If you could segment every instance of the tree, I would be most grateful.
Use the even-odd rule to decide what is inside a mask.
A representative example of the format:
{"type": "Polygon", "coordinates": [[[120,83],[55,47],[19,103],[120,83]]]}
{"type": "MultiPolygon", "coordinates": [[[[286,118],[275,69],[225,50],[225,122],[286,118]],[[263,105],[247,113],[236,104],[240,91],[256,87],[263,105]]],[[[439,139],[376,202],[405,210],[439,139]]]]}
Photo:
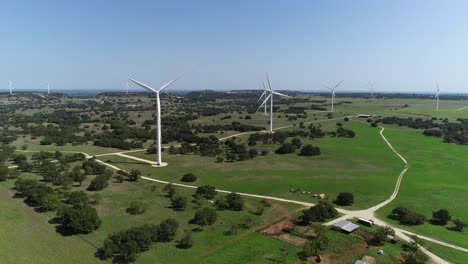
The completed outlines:
{"type": "Polygon", "coordinates": [[[18,170],[25,172],[31,172],[33,168],[33,165],[30,163],[26,161],[21,161],[23,162],[18,163],[18,170]]]}
{"type": "Polygon", "coordinates": [[[284,154],[293,153],[295,150],[295,146],[291,144],[286,143],[282,145],[277,149],[276,149],[275,153],[278,154],[284,154]]]}
{"type": "Polygon", "coordinates": [[[42,199],[41,204],[43,209],[47,211],[54,211],[57,209],[61,202],[60,197],[57,193],[46,193],[42,199]]]}
{"type": "Polygon", "coordinates": [[[321,151],[319,147],[315,147],[310,144],[306,144],[308,145],[303,146],[300,151],[300,155],[303,156],[317,156],[321,154],[321,151]]]}
{"type": "Polygon", "coordinates": [[[195,194],[197,195],[197,194],[202,196],[206,198],[207,199],[212,199],[216,196],[217,192],[215,189],[215,187],[208,185],[205,185],[198,187],[195,194]]]}
{"type": "Polygon", "coordinates": [[[166,197],[173,197],[175,194],[176,193],[174,185],[171,183],[168,184],[164,186],[166,187],[162,188],[164,189],[162,190],[166,192],[166,197]]]}
{"type": "Polygon", "coordinates": [[[432,216],[434,220],[433,222],[435,222],[440,225],[444,226],[445,225],[451,220],[451,216],[447,209],[441,209],[437,211],[432,213],[432,216]]]}
{"type": "Polygon", "coordinates": [[[226,196],[222,195],[219,195],[215,200],[215,205],[218,210],[224,210],[229,208],[229,205],[226,199],[226,196]]]}
{"type": "Polygon", "coordinates": [[[338,211],[329,203],[324,201],[320,201],[319,203],[312,207],[308,209],[302,211],[303,215],[299,218],[303,223],[307,224],[311,222],[322,222],[326,220],[327,219],[335,217],[338,215],[338,211]]]}
{"type": "Polygon", "coordinates": [[[66,206],[62,206],[58,208],[57,215],[57,221],[61,224],[60,229],[62,233],[69,234],[76,234],[81,233],[85,234],[90,233],[95,230],[100,226],[101,222],[98,216],[95,208],[94,208],[88,205],[78,208],[66,206]]]}
{"type": "Polygon", "coordinates": [[[194,218],[190,221],[194,224],[195,224],[199,225],[202,230],[204,225],[211,225],[215,223],[217,219],[217,214],[215,210],[211,208],[205,207],[196,211],[194,218]]]}
{"type": "Polygon", "coordinates": [[[179,210],[184,210],[186,207],[188,202],[187,198],[179,194],[176,194],[171,197],[171,203],[173,208],[179,210]]]}
{"type": "Polygon", "coordinates": [[[90,185],[87,190],[92,191],[99,191],[107,187],[108,185],[108,177],[105,175],[98,175],[91,181],[90,185]]]}
{"type": "Polygon", "coordinates": [[[128,176],[128,180],[131,181],[139,181],[137,180],[141,177],[142,173],[138,170],[134,169],[136,170],[131,170],[131,171],[128,176]]]}
{"type": "Polygon", "coordinates": [[[141,201],[135,200],[137,201],[132,201],[129,205],[129,206],[126,210],[127,213],[134,215],[140,215],[147,211],[147,205],[141,201]]]}
{"type": "Polygon", "coordinates": [[[237,211],[241,211],[243,209],[244,203],[243,199],[242,198],[239,194],[235,193],[231,193],[227,195],[226,196],[226,201],[228,205],[229,209],[237,211]]]}
{"type": "Polygon", "coordinates": [[[340,193],[339,193],[335,201],[334,201],[337,205],[346,206],[352,205],[354,202],[354,196],[352,193],[348,192],[342,192],[340,193]]]}
{"type": "Polygon", "coordinates": [[[192,247],[194,242],[193,241],[192,236],[190,231],[186,230],[184,233],[183,237],[180,239],[178,244],[177,247],[185,249],[190,248],[192,247]]]}
{"type": "Polygon", "coordinates": [[[80,185],[81,186],[82,186],[82,182],[86,179],[86,175],[82,172],[79,170],[77,171],[72,171],[73,179],[74,181],[79,183],[80,185]]]}
{"type": "Polygon", "coordinates": [[[117,182],[121,183],[125,180],[126,176],[117,173],[114,177],[115,178],[117,182]]]}
{"type": "Polygon", "coordinates": [[[71,205],[76,208],[80,208],[88,204],[89,202],[89,198],[87,194],[85,192],[81,191],[74,191],[70,193],[66,201],[66,203],[71,205]]]}
{"type": "Polygon", "coordinates": [[[463,231],[463,228],[467,227],[467,224],[461,220],[459,219],[455,219],[452,221],[455,226],[455,230],[461,232],[463,231]]]}
{"type": "Polygon", "coordinates": [[[409,209],[402,207],[398,207],[393,209],[391,213],[390,218],[397,220],[401,223],[407,225],[420,225],[424,223],[425,219],[426,219],[424,215],[418,214],[409,210],[409,209]]]}
{"type": "Polygon", "coordinates": [[[169,218],[161,222],[158,227],[156,231],[157,233],[157,237],[158,241],[163,242],[168,242],[174,239],[175,235],[176,235],[179,224],[173,219],[169,218]]]}
{"type": "Polygon", "coordinates": [[[382,242],[386,241],[388,236],[393,236],[395,235],[395,231],[389,226],[384,226],[386,227],[378,227],[375,233],[374,234],[374,238],[372,242],[372,244],[377,245],[377,246],[382,244],[382,242]]]}
{"type": "Polygon", "coordinates": [[[302,146],[302,142],[299,140],[301,139],[295,138],[292,140],[292,145],[294,145],[297,149],[301,147],[302,146]]]}
{"type": "Polygon", "coordinates": [[[186,175],[185,173],[181,179],[182,182],[195,182],[197,180],[197,176],[196,176],[192,173],[187,173],[186,175]]]}
{"type": "Polygon", "coordinates": [[[7,179],[10,175],[10,169],[6,166],[2,164],[1,166],[0,164],[0,182],[3,181],[7,180],[7,179]]]}
{"type": "Polygon", "coordinates": [[[317,256],[319,255],[328,247],[329,241],[328,237],[325,235],[321,235],[315,239],[310,241],[306,243],[303,247],[302,255],[306,258],[313,256],[317,256]]]}

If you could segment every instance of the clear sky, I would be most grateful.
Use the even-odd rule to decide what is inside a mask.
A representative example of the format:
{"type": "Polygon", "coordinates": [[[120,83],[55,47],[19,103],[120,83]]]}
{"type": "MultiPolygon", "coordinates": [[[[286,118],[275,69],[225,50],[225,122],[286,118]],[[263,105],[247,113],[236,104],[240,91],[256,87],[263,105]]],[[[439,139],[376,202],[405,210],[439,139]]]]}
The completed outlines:
{"type": "Polygon", "coordinates": [[[174,89],[235,89],[260,88],[265,71],[269,72],[273,86],[278,89],[319,89],[321,84],[329,84],[344,80],[341,90],[364,90],[368,81],[376,81],[376,90],[397,91],[432,91],[436,80],[443,91],[468,92],[468,1],[398,0],[378,1],[344,0],[264,1],[246,0],[226,1],[218,0],[122,1],[118,0],[42,1],[29,1],[14,0],[0,2],[0,90],[6,90],[8,80],[13,80],[17,89],[44,88],[43,83],[50,79],[52,88],[73,89],[122,89],[126,75],[156,87],[186,70],[186,75],[174,85],[174,89]]]}

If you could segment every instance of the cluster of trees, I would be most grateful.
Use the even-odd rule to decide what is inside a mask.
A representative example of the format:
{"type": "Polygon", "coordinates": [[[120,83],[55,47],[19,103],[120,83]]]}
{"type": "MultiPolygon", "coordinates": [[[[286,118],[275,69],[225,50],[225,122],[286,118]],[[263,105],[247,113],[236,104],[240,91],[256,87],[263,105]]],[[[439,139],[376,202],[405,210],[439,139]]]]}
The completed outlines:
{"type": "Polygon", "coordinates": [[[450,122],[447,118],[438,120],[442,122],[436,122],[437,118],[428,119],[416,118],[403,118],[392,116],[394,117],[387,117],[374,121],[377,123],[381,122],[385,124],[396,124],[400,126],[405,126],[416,129],[424,129],[423,134],[427,136],[443,137],[444,142],[450,143],[454,143],[464,145],[468,144],[468,118],[457,118],[458,123],[454,122],[450,122]]]}
{"type": "Polygon", "coordinates": [[[235,211],[240,211],[242,210],[244,206],[244,202],[242,198],[239,194],[235,193],[231,193],[224,196],[220,196],[215,200],[215,204],[218,210],[223,210],[227,209],[235,211]]]}
{"type": "Polygon", "coordinates": [[[308,145],[303,146],[300,151],[300,155],[303,156],[317,156],[321,154],[321,151],[319,147],[314,147],[314,146],[310,144],[306,144],[308,145]]]}
{"type": "Polygon", "coordinates": [[[308,209],[302,211],[302,215],[300,217],[300,221],[304,224],[308,224],[311,222],[322,222],[328,219],[336,217],[338,215],[338,211],[328,202],[324,201],[320,201],[319,203],[312,207],[308,209]]]}
{"type": "Polygon", "coordinates": [[[401,224],[408,225],[420,225],[424,223],[426,219],[424,215],[416,213],[404,207],[397,207],[392,210],[390,217],[391,219],[398,220],[401,224]]]}
{"type": "Polygon", "coordinates": [[[139,254],[148,250],[153,243],[160,242],[169,242],[175,239],[179,226],[178,222],[170,218],[163,221],[158,225],[148,224],[138,227],[133,227],[129,229],[110,234],[105,240],[102,247],[98,249],[97,254],[101,259],[106,260],[112,258],[115,263],[126,263],[134,261],[139,254]]]}
{"type": "Polygon", "coordinates": [[[55,189],[44,183],[41,183],[33,179],[28,179],[18,178],[15,183],[15,188],[19,197],[24,197],[27,204],[38,209],[40,211],[56,211],[56,217],[53,222],[60,224],[58,231],[64,234],[84,234],[89,233],[97,229],[101,223],[95,209],[89,205],[89,199],[85,192],[70,192],[72,193],[63,192],[62,189],[55,189]]]}
{"type": "Polygon", "coordinates": [[[235,139],[227,139],[224,144],[229,148],[225,151],[225,159],[230,162],[237,161],[235,160],[241,161],[250,159],[254,159],[257,155],[257,151],[254,149],[248,149],[246,145],[242,143],[237,143],[236,144],[235,139]]]}
{"type": "Polygon", "coordinates": [[[240,132],[259,131],[264,130],[264,128],[262,127],[255,126],[239,123],[241,122],[235,121],[228,125],[204,125],[194,126],[196,133],[214,133],[222,131],[236,131],[240,132]]]}
{"type": "MultiPolygon", "coordinates": [[[[402,207],[398,207],[392,210],[389,216],[391,219],[398,220],[401,224],[410,225],[421,225],[426,221],[426,217],[422,214],[418,214],[406,208],[402,207]]],[[[432,219],[430,219],[430,223],[437,225],[445,226],[451,221],[454,225],[454,227],[448,228],[457,231],[462,232],[465,227],[467,227],[467,223],[459,219],[452,219],[452,217],[447,209],[442,208],[436,211],[432,212],[432,219]]]]}

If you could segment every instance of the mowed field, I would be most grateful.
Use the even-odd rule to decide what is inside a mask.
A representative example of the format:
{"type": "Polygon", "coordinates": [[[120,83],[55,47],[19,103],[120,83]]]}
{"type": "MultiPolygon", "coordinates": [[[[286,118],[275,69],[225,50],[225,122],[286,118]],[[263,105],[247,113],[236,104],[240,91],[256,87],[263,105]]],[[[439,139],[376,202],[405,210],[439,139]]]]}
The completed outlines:
{"type": "MultiPolygon", "coordinates": [[[[283,155],[273,154],[258,157],[249,161],[216,163],[213,158],[190,155],[164,155],[164,161],[170,165],[162,168],[154,168],[147,164],[121,157],[113,156],[98,157],[104,161],[110,161],[115,165],[126,170],[139,169],[147,176],[171,182],[178,182],[183,174],[191,172],[196,174],[199,178],[195,185],[211,184],[217,188],[232,191],[273,196],[311,202],[317,202],[316,198],[299,192],[293,193],[289,189],[299,189],[319,194],[324,193],[333,200],[339,192],[348,191],[354,193],[356,202],[351,209],[366,208],[383,201],[389,197],[393,191],[397,179],[404,165],[388,147],[379,135],[380,128],[371,128],[369,124],[354,122],[346,122],[345,127],[352,129],[356,132],[356,138],[327,138],[308,140],[303,139],[304,144],[309,143],[320,146],[322,155],[314,157],[306,157],[300,156],[296,153],[283,155]]],[[[135,152],[126,154],[154,161],[154,155],[149,155],[144,152],[135,152]]],[[[334,123],[338,121],[329,121],[334,123]]]]}

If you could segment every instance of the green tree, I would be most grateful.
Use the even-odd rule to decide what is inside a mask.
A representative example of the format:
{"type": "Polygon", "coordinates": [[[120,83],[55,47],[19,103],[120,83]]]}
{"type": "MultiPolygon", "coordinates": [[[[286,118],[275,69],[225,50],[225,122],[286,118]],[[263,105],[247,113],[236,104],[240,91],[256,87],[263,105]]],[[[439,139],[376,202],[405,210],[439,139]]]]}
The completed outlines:
{"type": "Polygon", "coordinates": [[[85,192],[81,191],[74,191],[70,193],[69,193],[66,203],[71,205],[76,208],[80,208],[87,205],[89,202],[89,198],[87,194],[85,192]]]}
{"type": "Polygon", "coordinates": [[[207,199],[212,199],[216,196],[217,192],[215,189],[215,187],[208,185],[204,185],[199,187],[198,187],[195,194],[198,195],[196,194],[203,196],[207,199]]]}
{"type": "Polygon", "coordinates": [[[354,196],[352,193],[348,192],[342,192],[340,193],[339,193],[335,201],[334,201],[337,205],[346,206],[352,205],[354,202],[354,196]]]}
{"type": "Polygon", "coordinates": [[[130,172],[128,177],[129,181],[139,181],[137,180],[141,177],[142,173],[138,170],[134,169],[136,170],[131,170],[131,172],[130,172]]]}
{"type": "Polygon", "coordinates": [[[197,176],[196,176],[192,173],[187,173],[186,175],[185,173],[181,179],[182,182],[195,182],[197,180],[197,176]]]}
{"type": "Polygon", "coordinates": [[[302,254],[304,258],[307,258],[313,256],[317,256],[321,254],[327,248],[329,244],[329,240],[327,236],[326,235],[322,235],[306,243],[303,247],[303,249],[302,254]]]}
{"type": "Polygon", "coordinates": [[[87,205],[79,208],[64,206],[59,207],[57,211],[57,217],[58,221],[61,225],[59,229],[62,233],[69,234],[77,234],[81,233],[85,234],[90,233],[95,230],[100,226],[101,222],[95,209],[87,205]]]}
{"type": "Polygon", "coordinates": [[[164,185],[163,191],[166,192],[166,197],[173,197],[175,194],[176,193],[174,185],[171,183],[164,185]]]}
{"type": "Polygon", "coordinates": [[[303,146],[300,151],[300,155],[303,156],[317,156],[321,154],[321,151],[319,147],[315,147],[310,144],[306,144],[308,145],[303,146]]]}
{"type": "Polygon", "coordinates": [[[190,221],[194,224],[195,224],[199,225],[202,230],[203,226],[210,225],[214,224],[216,222],[217,218],[217,214],[215,210],[211,208],[206,207],[196,211],[194,218],[190,221]]]}
{"type": "Polygon", "coordinates": [[[455,219],[452,221],[455,226],[455,230],[461,232],[462,232],[465,227],[467,227],[467,223],[466,223],[459,219],[455,219]]]}
{"type": "Polygon", "coordinates": [[[147,211],[147,205],[141,201],[135,200],[130,203],[128,208],[126,209],[127,213],[134,215],[140,215],[147,211]]]}
{"type": "Polygon", "coordinates": [[[444,226],[445,225],[451,220],[451,216],[447,209],[441,209],[437,211],[432,213],[432,216],[435,222],[440,225],[444,226]]]}
{"type": "Polygon", "coordinates": [[[228,205],[229,209],[237,211],[241,211],[242,210],[244,206],[244,202],[242,198],[239,194],[235,193],[231,193],[227,195],[226,196],[226,201],[228,205]]]}
{"type": "Polygon", "coordinates": [[[192,236],[191,232],[187,230],[184,233],[183,237],[180,239],[178,244],[177,247],[185,249],[190,248],[192,247],[194,242],[192,236]]]}
{"type": "Polygon", "coordinates": [[[184,210],[186,207],[188,202],[187,198],[179,194],[175,194],[175,195],[171,197],[171,204],[174,209],[180,210],[184,210]]]}

